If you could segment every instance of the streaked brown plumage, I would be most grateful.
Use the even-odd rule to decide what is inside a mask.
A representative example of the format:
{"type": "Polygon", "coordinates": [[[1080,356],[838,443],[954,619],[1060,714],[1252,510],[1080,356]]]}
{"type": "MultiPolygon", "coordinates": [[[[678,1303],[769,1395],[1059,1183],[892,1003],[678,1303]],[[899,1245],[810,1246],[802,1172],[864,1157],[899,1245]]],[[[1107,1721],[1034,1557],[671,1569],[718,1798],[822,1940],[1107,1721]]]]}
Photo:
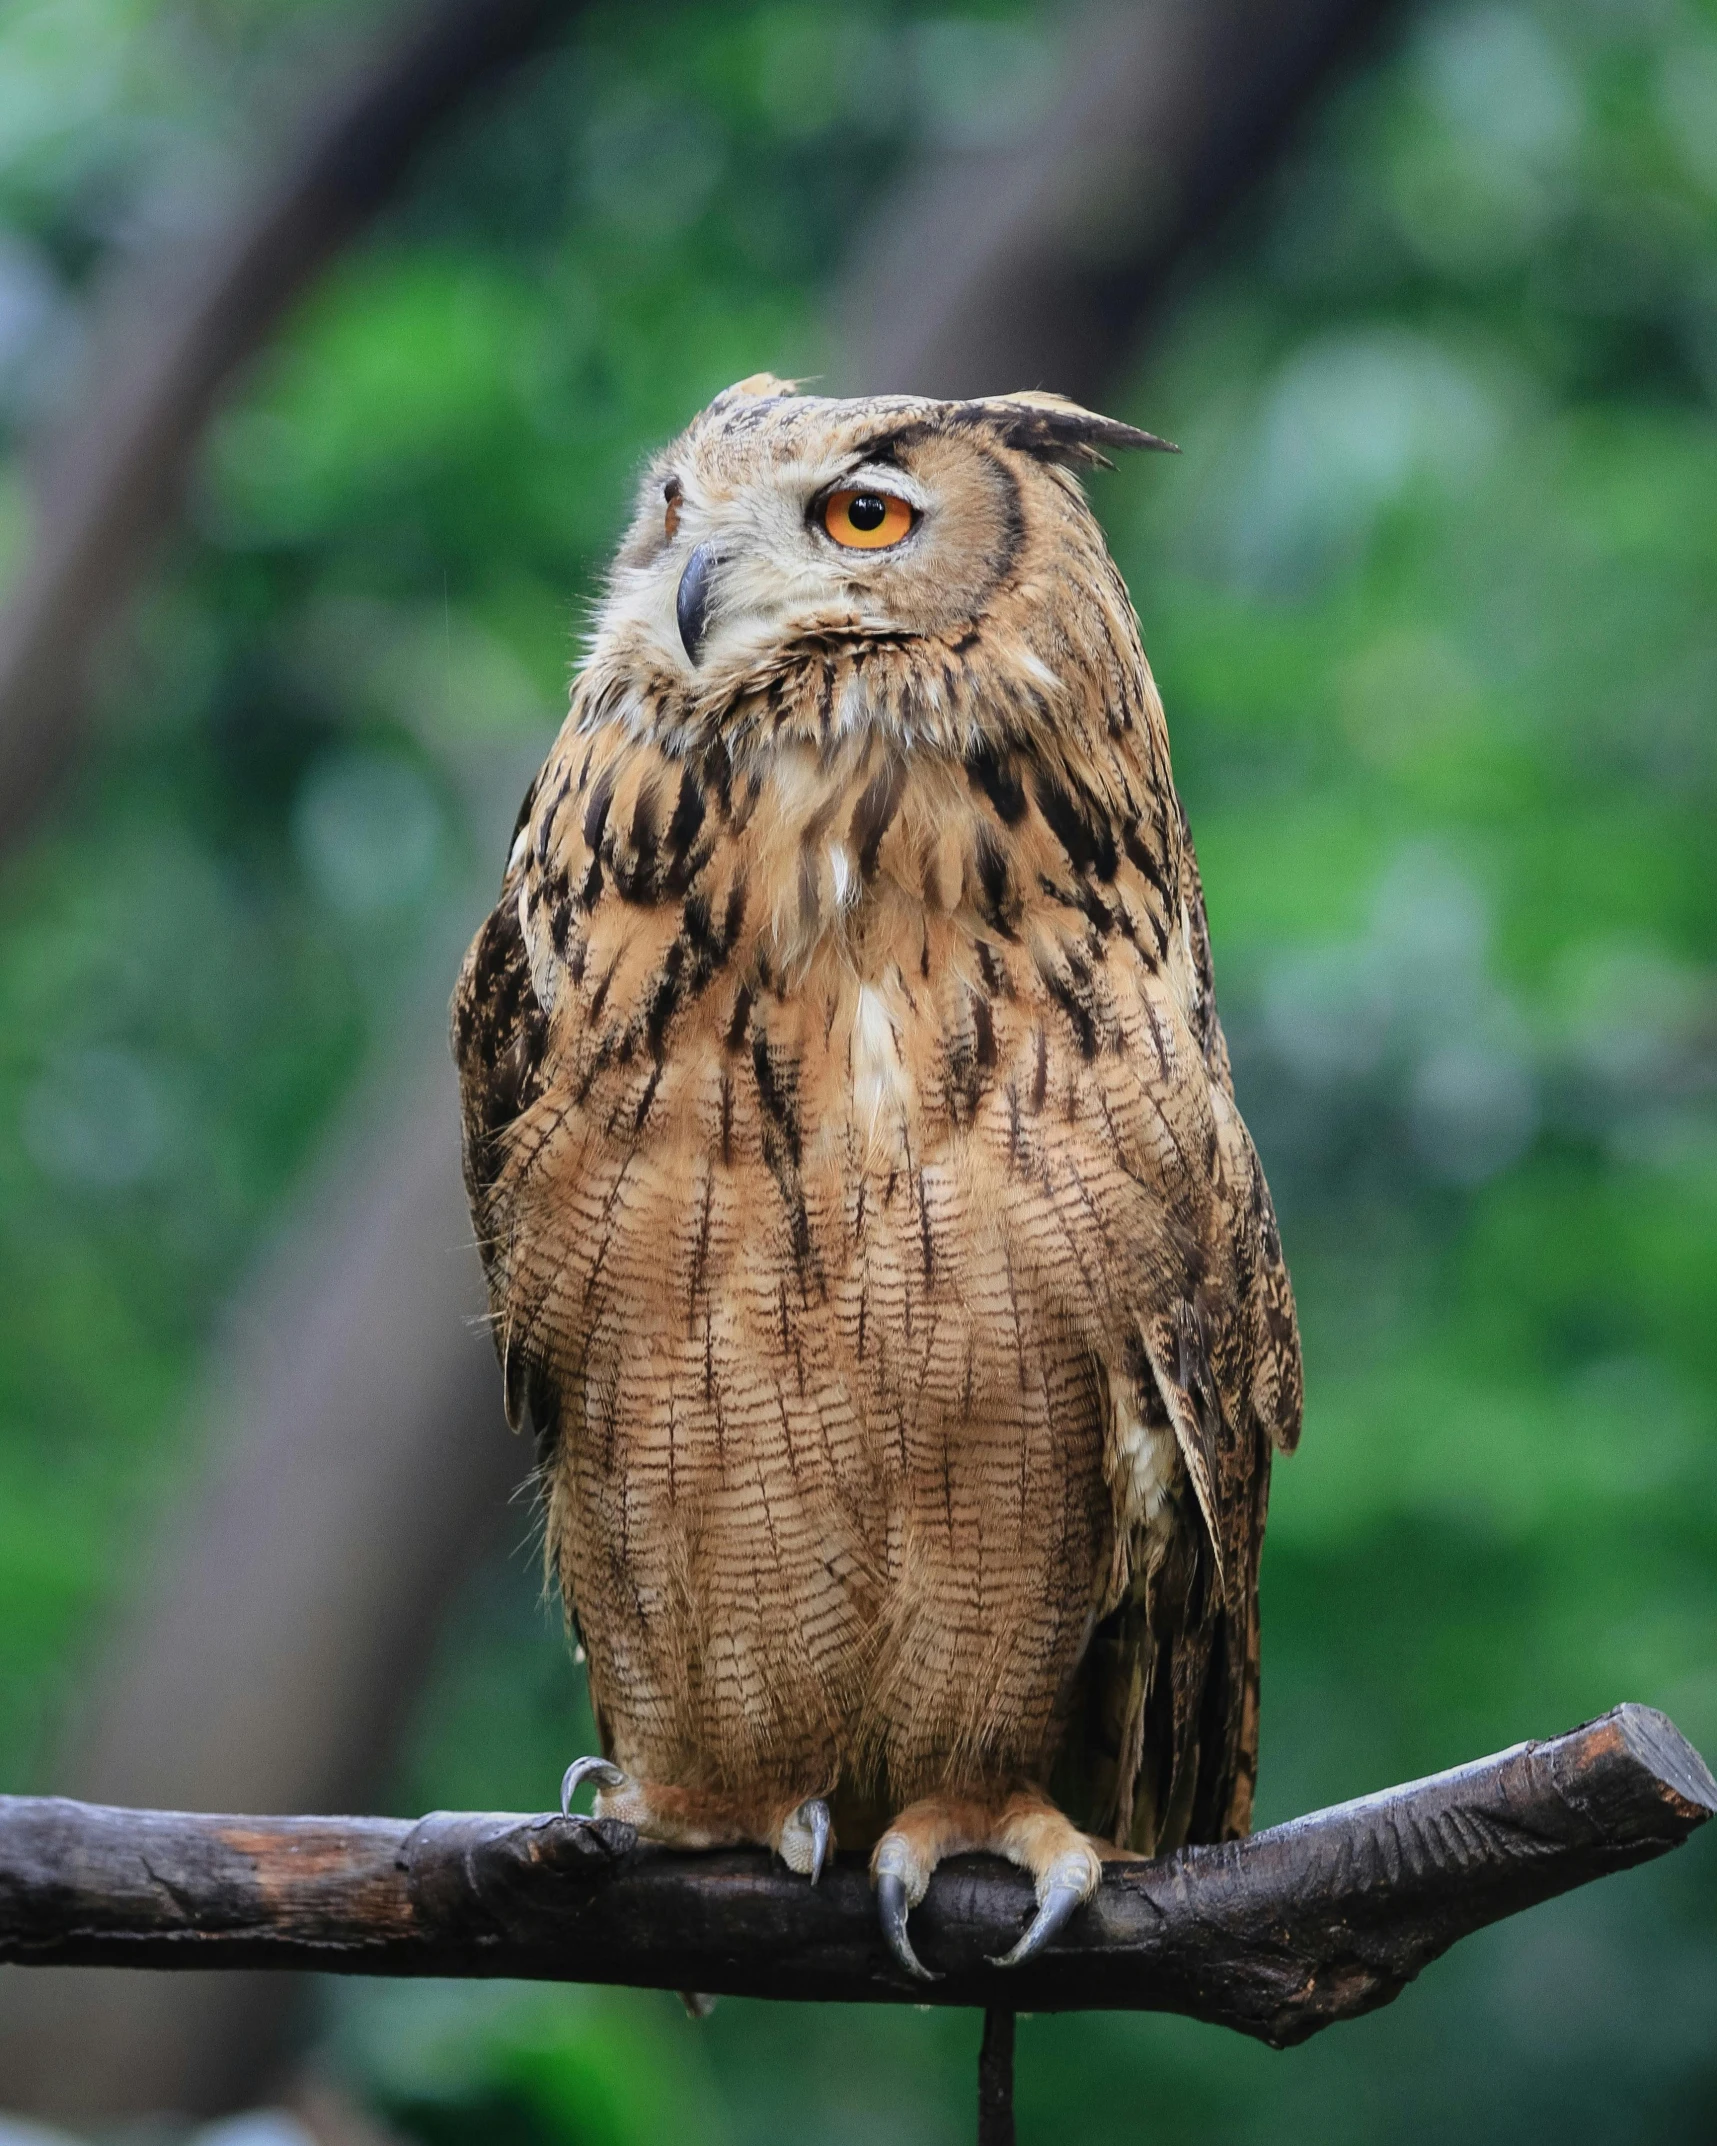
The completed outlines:
{"type": "Polygon", "coordinates": [[[583,1635],[604,1747],[628,1776],[598,1799],[668,1840],[764,1839],[809,1868],[799,1807],[824,1796],[849,1846],[886,1836],[882,1858],[916,1899],[938,1854],[968,1841],[1015,1854],[1039,1879],[1088,1890],[1097,1866],[1050,1796],[1101,1840],[1146,1851],[1247,1828],[1257,1743],[1257,1577],[1272,1449],[1298,1437],[1301,1377],[1292,1299],[1264,1177],[1233,1101],[1196,866],[1135,617],[1071,467],[1147,437],[1046,396],[959,403],[803,399],[764,375],[722,395],[650,469],[564,729],[524,807],[501,898],[469,954],[454,1005],[471,1200],[487,1268],[510,1415],[537,1425],[552,1563],[583,1635]],[[859,484],[916,517],[900,544],[849,551],[820,518],[831,489],[859,484]]]}

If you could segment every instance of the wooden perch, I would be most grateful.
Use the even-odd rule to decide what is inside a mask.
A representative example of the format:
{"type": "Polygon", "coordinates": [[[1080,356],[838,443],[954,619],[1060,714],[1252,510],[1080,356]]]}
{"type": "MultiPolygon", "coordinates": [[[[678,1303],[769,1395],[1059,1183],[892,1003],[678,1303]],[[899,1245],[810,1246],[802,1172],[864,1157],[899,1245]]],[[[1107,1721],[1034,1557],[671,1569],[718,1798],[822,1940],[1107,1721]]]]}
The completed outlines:
{"type": "Polygon", "coordinates": [[[638,1844],[630,1827],[541,1816],[438,1813],[421,1820],[235,1817],[113,1809],[54,1798],[0,1798],[0,1958],[26,1964],[292,1968],[367,1974],[558,1979],[792,1999],[929,2003],[1028,2009],[1125,2008],[1181,2012],[1284,2046],[1386,2003],[1457,1939],[1511,1913],[1675,1847],[1717,1811],[1717,1781],[1666,1716],[1629,1704],[1573,1732],[1315,1814],[1231,1845],[1109,1865],[1101,1891],[1045,1956],[1005,1974],[984,1963],[1019,1932],[1031,1903],[1026,1879],[987,1858],[963,1858],[943,1868],[914,1919],[915,1944],[946,1979],[928,1986],[903,1977],[880,1941],[862,1860],[842,1857],[816,1890],[756,1852],[689,1856],[638,1844]]]}

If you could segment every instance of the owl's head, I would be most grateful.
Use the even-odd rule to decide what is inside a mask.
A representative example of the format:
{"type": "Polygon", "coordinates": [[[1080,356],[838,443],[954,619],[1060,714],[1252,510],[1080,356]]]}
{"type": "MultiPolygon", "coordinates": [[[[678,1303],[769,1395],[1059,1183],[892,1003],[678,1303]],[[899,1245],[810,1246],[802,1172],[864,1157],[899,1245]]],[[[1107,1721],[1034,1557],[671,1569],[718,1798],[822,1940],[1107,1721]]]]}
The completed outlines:
{"type": "Polygon", "coordinates": [[[1054,396],[1028,393],[957,402],[901,396],[843,400],[798,395],[792,385],[764,373],[726,390],[650,465],[597,622],[594,655],[682,674],[694,691],[739,679],[798,645],[955,636],[984,619],[1001,594],[1043,589],[1052,555],[1057,573],[1109,570],[1099,530],[1069,469],[1106,463],[1106,450],[1168,443],[1054,396]]]}

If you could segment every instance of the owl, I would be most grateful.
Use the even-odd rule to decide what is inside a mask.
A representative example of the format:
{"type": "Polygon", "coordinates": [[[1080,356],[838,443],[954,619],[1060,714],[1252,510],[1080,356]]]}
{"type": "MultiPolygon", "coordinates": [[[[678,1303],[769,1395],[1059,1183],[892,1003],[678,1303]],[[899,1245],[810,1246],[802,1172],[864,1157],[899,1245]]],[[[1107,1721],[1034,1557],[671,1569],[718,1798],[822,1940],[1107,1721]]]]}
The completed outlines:
{"type": "Polygon", "coordinates": [[[557,742],[523,805],[499,899],[466,958],[453,1007],[468,1190],[487,1276],[509,1420],[534,1426],[550,1563],[583,1644],[601,1749],[568,1768],[561,1804],[588,1778],[598,1812],[683,1849],[759,1842],[814,1882],[834,1842],[868,1850],[882,1934],[905,1971],[923,1975],[908,1921],[941,1857],[992,1850],[1032,1875],[1038,1909],[1000,1965],[1037,1952],[1099,1883],[1103,1858],[1240,1835],[1249,1825],[1258,1731],[1258,1570],[1272,1451],[1297,1442],[1302,1387],[1294,1305],[1267,1185],[1233,1097],[1197,867],[1135,614],[1078,479],[1109,450],[1165,444],[1057,397],[819,399],[765,374],[723,392],[647,470],[557,742]]]}

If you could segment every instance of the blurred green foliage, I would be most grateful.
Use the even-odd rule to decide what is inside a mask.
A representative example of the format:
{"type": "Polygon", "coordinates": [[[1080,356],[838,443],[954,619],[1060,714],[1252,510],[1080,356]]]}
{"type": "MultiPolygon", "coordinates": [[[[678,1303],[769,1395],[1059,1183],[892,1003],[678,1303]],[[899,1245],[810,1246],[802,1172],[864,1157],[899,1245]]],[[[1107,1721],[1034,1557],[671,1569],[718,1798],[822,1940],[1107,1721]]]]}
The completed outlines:
{"type": "MultiPolygon", "coordinates": [[[[1266,1558],[1265,1822],[1642,1698],[1717,1747],[1717,12],[1687,0],[1414,9],[1194,269],[1154,350],[1110,402],[1186,448],[1093,485],[1144,620],[1203,862],[1239,1088],[1277,1193],[1306,1328],[1309,1400],[1304,1452],[1280,1470],[1266,1558]]],[[[131,1571],[128,1546],[196,1461],[184,1396],[233,1269],[258,1248],[368,1050],[446,978],[498,868],[501,830],[561,705],[578,627],[640,456],[732,377],[824,366],[818,308],[857,220],[918,153],[1027,125],[1054,69],[1056,13],[726,4],[604,10],[441,144],[388,224],[318,289],[216,428],[181,541],[103,674],[101,748],[0,887],[0,1758],[8,1784],[29,1785],[82,1650],[131,1571]]],[[[1611,2142],[1717,2132],[1717,1852],[1709,1842],[1471,1941],[1389,2011],[1284,2057],[1170,2019],[1038,2019],[1020,2031],[1021,2138],[1611,2142]]],[[[953,2140],[969,2136],[974,2020],[728,2004],[694,2028],[671,2000],[617,1992],[372,1985],[327,1994],[325,2057],[424,2146],[650,2140],[953,2140]]],[[[0,399],[15,431],[53,398],[81,332],[80,293],[171,180],[241,152],[244,97],[334,35],[331,11],[270,1],[62,0],[0,11],[0,399]]],[[[537,1806],[580,1735],[576,1681],[522,1545],[462,1596],[396,1782],[396,1805],[537,1806]]],[[[2,475],[0,527],[22,541],[17,476],[2,475]]]]}

